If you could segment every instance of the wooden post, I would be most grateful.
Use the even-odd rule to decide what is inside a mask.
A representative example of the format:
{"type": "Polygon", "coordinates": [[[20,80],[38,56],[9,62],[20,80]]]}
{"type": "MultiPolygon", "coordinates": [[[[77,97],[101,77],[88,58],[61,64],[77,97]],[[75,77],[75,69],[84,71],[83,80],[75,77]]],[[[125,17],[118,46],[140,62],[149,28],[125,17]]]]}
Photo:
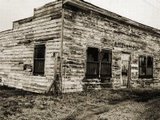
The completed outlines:
{"type": "Polygon", "coordinates": [[[59,85],[61,93],[62,91],[62,74],[63,60],[63,42],[64,28],[64,10],[63,6],[64,0],[62,0],[62,11],[61,24],[62,24],[61,27],[61,39],[60,52],[60,62],[59,67],[60,65],[59,72],[59,81],[60,87],[59,85]]]}
{"type": "MultiPolygon", "coordinates": [[[[54,85],[54,89],[58,88],[57,87],[57,83],[58,85],[57,81],[58,77],[57,79],[57,70],[58,66],[57,68],[58,64],[58,53],[55,54],[55,58],[54,71],[54,77],[51,83],[46,92],[47,93],[49,93],[53,87],[54,85]]],[[[57,90],[53,90],[55,91],[57,90]]]]}
{"type": "Polygon", "coordinates": [[[64,27],[64,11],[63,4],[63,0],[62,1],[62,10],[61,25],[61,40],[60,51],[60,55],[56,55],[55,58],[55,64],[54,71],[55,69],[54,75],[54,79],[51,84],[48,90],[47,89],[47,94],[51,89],[54,84],[55,92],[59,95],[62,91],[62,72],[63,58],[63,33],[64,29],[63,31],[64,27]],[[59,69],[58,73],[57,74],[57,69],[59,69]]]}
{"type": "Polygon", "coordinates": [[[127,88],[128,88],[132,87],[130,86],[131,74],[131,56],[130,54],[128,65],[128,77],[127,84],[127,88]]]}

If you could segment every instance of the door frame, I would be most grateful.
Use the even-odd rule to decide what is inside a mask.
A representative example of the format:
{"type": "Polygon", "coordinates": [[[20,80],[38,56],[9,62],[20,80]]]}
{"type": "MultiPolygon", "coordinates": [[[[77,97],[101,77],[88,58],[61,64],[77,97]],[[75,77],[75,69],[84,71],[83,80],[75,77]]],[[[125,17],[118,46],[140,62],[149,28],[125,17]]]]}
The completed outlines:
{"type": "Polygon", "coordinates": [[[129,88],[130,87],[131,73],[131,53],[129,52],[122,52],[121,55],[121,86],[123,86],[123,82],[122,71],[122,55],[125,54],[129,55],[128,67],[127,76],[127,83],[126,87],[129,88]]]}

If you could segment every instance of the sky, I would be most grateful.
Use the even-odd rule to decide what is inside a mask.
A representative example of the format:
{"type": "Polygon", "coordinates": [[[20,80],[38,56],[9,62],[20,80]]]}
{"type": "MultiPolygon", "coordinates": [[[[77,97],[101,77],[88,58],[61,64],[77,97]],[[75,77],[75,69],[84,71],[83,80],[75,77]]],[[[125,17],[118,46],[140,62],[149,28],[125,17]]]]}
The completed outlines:
{"type": "MultiPolygon", "coordinates": [[[[111,11],[125,17],[129,18],[133,20],[149,26],[151,26],[160,29],[160,0],[84,0],[86,1],[110,11],[111,11]]],[[[0,0],[0,31],[1,31],[13,28],[12,27],[12,22],[17,20],[32,16],[33,14],[33,9],[41,6],[49,2],[53,1],[55,0],[0,0]]]]}

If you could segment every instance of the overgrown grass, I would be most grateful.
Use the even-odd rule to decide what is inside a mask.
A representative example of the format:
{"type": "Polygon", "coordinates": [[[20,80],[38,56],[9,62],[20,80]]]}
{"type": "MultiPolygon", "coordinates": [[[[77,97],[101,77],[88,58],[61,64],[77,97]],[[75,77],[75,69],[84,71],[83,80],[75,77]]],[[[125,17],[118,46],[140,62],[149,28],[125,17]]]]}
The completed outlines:
{"type": "Polygon", "coordinates": [[[116,103],[114,104],[127,100],[133,100],[137,102],[148,102],[148,101],[156,98],[160,98],[160,90],[158,89],[122,89],[120,90],[113,90],[109,92],[111,92],[108,99],[110,103],[116,103]]]}
{"type": "Polygon", "coordinates": [[[42,119],[46,117],[46,119],[51,120],[57,119],[70,120],[76,120],[78,117],[86,119],[89,118],[91,119],[90,116],[102,114],[111,110],[109,106],[113,106],[122,102],[130,100],[137,102],[141,102],[150,103],[145,107],[149,108],[142,114],[147,117],[145,118],[150,120],[160,118],[159,112],[157,111],[160,111],[160,105],[158,100],[160,100],[160,90],[154,89],[132,89],[114,90],[110,89],[97,90],[93,90],[75,93],[72,93],[62,94],[62,96],[50,96],[35,94],[19,90],[4,88],[3,86],[2,90],[0,87],[0,119],[4,119],[3,118],[12,120],[15,119],[20,118],[20,117],[24,119],[36,117],[36,115],[38,119],[42,119]],[[149,102],[155,100],[153,99],[157,99],[157,101],[153,102],[149,102]]]}

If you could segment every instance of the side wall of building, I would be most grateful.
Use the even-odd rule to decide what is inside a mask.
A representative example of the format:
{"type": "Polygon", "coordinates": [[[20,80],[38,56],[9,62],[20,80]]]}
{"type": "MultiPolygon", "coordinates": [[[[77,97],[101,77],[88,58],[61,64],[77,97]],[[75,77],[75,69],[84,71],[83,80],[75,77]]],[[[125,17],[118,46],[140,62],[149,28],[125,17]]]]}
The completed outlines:
{"type": "MultiPolygon", "coordinates": [[[[109,17],[96,13],[92,11],[80,9],[78,7],[74,7],[66,4],[64,12],[64,25],[63,60],[63,73],[62,71],[63,77],[62,84],[64,92],[70,92],[79,91],[83,90],[85,78],[86,68],[86,62],[87,56],[86,52],[88,47],[92,47],[102,49],[107,49],[112,50],[112,76],[111,81],[113,88],[117,88],[121,87],[121,79],[122,75],[121,66],[121,59],[123,53],[130,53],[131,57],[131,82],[133,86],[138,84],[144,81],[154,81],[160,79],[160,38],[156,37],[156,35],[150,33],[135,27],[128,25],[122,24],[113,20],[109,17]],[[154,60],[153,65],[153,78],[149,79],[139,79],[139,55],[148,55],[153,56],[154,60]]],[[[92,78],[91,82],[98,84],[98,80],[92,78]]]]}
{"type": "Polygon", "coordinates": [[[25,90],[34,92],[43,93],[45,92],[53,79],[54,75],[54,66],[55,60],[54,53],[60,53],[61,30],[62,23],[61,21],[62,9],[62,5],[61,1],[55,1],[35,10],[34,8],[34,14],[32,17],[14,22],[13,25],[13,29],[11,30],[5,31],[0,33],[0,84],[25,90]],[[44,76],[34,76],[33,74],[34,50],[35,45],[39,45],[40,44],[45,44],[46,49],[45,56],[45,72],[44,76]]]}

